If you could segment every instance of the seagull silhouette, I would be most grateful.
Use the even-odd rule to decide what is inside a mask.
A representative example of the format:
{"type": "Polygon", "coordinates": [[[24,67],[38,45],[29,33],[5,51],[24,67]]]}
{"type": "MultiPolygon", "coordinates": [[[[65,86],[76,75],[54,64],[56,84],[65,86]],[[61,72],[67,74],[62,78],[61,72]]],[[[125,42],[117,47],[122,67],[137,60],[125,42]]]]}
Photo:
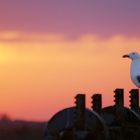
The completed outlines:
{"type": "Polygon", "coordinates": [[[130,74],[132,82],[139,88],[140,88],[140,55],[136,52],[132,52],[126,55],[123,55],[123,58],[130,58],[132,60],[130,70],[130,74]]]}

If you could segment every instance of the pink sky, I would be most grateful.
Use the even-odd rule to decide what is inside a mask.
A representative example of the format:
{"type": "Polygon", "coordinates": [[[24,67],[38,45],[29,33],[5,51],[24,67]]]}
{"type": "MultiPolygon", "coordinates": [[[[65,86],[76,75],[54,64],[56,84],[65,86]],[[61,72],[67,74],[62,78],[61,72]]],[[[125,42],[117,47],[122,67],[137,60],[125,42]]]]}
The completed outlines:
{"type": "Polygon", "coordinates": [[[13,119],[17,118],[31,120],[47,120],[55,113],[61,109],[74,105],[74,96],[78,93],[85,93],[87,97],[87,107],[91,107],[91,97],[93,93],[103,93],[103,105],[105,106],[113,104],[113,91],[117,88],[125,88],[125,105],[128,105],[128,93],[131,88],[136,88],[131,81],[129,74],[130,60],[123,59],[121,55],[134,51],[139,52],[140,44],[140,31],[139,26],[140,22],[139,15],[139,2],[133,2],[129,0],[125,1],[118,0],[117,2],[108,1],[104,2],[94,1],[86,1],[82,0],[75,2],[74,0],[67,2],[63,0],[59,2],[55,0],[49,0],[40,2],[36,0],[27,1],[27,0],[20,2],[17,0],[6,0],[1,3],[0,8],[3,14],[0,15],[0,73],[0,112],[9,114],[13,119]]]}
{"type": "MultiPolygon", "coordinates": [[[[86,93],[87,97],[87,106],[90,107],[91,106],[90,102],[91,102],[90,98],[93,93],[99,92],[103,93],[103,106],[110,105],[113,103],[113,90],[118,87],[121,88],[125,88],[126,92],[135,87],[130,80],[129,75],[129,69],[130,61],[122,59],[122,55],[127,53],[133,50],[138,51],[140,44],[140,38],[128,38],[124,36],[115,36],[111,38],[103,40],[99,38],[94,35],[87,35],[79,37],[78,40],[70,41],[61,35],[51,35],[47,34],[39,35],[34,35],[15,33],[10,33],[10,34],[18,34],[18,36],[11,36],[7,33],[3,33],[5,39],[7,39],[15,37],[15,41],[16,40],[23,36],[24,40],[26,37],[30,40],[22,42],[0,42],[0,56],[1,71],[0,76],[1,94],[0,103],[1,112],[6,112],[15,118],[20,118],[40,120],[44,120],[49,118],[57,111],[65,107],[68,107],[74,105],[74,96],[78,93],[86,93]],[[36,37],[38,39],[36,42],[36,37]]],[[[127,100],[125,105],[128,105],[127,100]]]]}

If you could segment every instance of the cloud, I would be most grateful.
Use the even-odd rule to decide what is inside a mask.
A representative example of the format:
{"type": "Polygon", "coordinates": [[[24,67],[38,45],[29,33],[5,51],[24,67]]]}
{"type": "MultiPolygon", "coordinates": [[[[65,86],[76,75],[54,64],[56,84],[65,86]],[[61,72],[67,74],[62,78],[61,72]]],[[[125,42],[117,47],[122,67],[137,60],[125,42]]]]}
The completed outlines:
{"type": "Polygon", "coordinates": [[[31,42],[35,42],[48,41],[60,41],[64,39],[64,36],[59,34],[55,34],[49,33],[50,34],[32,33],[23,32],[11,31],[2,31],[4,32],[0,32],[0,41],[8,42],[9,41],[17,41],[21,42],[22,41],[29,42],[27,41],[31,42]]]}
{"type": "Polygon", "coordinates": [[[0,51],[1,57],[6,58],[11,62],[13,60],[10,58],[14,58],[14,61],[18,61],[21,59],[27,61],[33,61],[38,60],[42,61],[46,60],[53,61],[55,58],[59,60],[60,59],[64,61],[72,59],[72,60],[77,59],[80,61],[84,61],[86,58],[90,61],[95,57],[97,61],[101,58],[115,58],[119,57],[124,53],[126,53],[132,51],[139,51],[140,42],[140,38],[132,38],[121,35],[112,36],[112,37],[104,39],[92,34],[87,34],[79,36],[77,39],[72,40],[67,37],[67,36],[60,34],[50,34],[48,33],[44,34],[38,33],[32,34],[20,32],[13,31],[10,31],[6,32],[0,32],[0,51]]]}

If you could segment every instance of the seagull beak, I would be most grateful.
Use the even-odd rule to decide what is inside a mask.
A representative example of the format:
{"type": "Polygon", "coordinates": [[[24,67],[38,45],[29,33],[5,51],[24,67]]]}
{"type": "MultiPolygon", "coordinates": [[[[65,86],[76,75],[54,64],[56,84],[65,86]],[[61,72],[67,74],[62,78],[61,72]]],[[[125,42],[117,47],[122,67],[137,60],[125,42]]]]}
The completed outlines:
{"type": "Polygon", "coordinates": [[[130,58],[130,56],[128,55],[123,55],[123,58],[130,58]]]}

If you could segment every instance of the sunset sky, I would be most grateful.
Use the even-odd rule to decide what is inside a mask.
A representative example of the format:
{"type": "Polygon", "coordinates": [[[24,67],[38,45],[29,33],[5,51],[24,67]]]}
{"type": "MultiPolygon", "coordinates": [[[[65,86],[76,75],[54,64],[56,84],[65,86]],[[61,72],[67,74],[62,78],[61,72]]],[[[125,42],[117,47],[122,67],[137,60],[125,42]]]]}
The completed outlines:
{"type": "Polygon", "coordinates": [[[130,60],[124,59],[121,56],[135,50],[140,53],[140,1],[124,0],[105,0],[101,1],[97,0],[24,0],[0,0],[0,96],[0,114],[7,113],[12,119],[41,120],[47,120],[58,111],[64,108],[69,107],[74,105],[74,98],[77,93],[86,93],[87,107],[91,107],[91,97],[93,93],[103,93],[103,106],[112,105],[113,103],[113,91],[117,88],[125,88],[125,105],[128,106],[128,93],[131,88],[136,88],[131,81],[129,72],[130,60]]]}

